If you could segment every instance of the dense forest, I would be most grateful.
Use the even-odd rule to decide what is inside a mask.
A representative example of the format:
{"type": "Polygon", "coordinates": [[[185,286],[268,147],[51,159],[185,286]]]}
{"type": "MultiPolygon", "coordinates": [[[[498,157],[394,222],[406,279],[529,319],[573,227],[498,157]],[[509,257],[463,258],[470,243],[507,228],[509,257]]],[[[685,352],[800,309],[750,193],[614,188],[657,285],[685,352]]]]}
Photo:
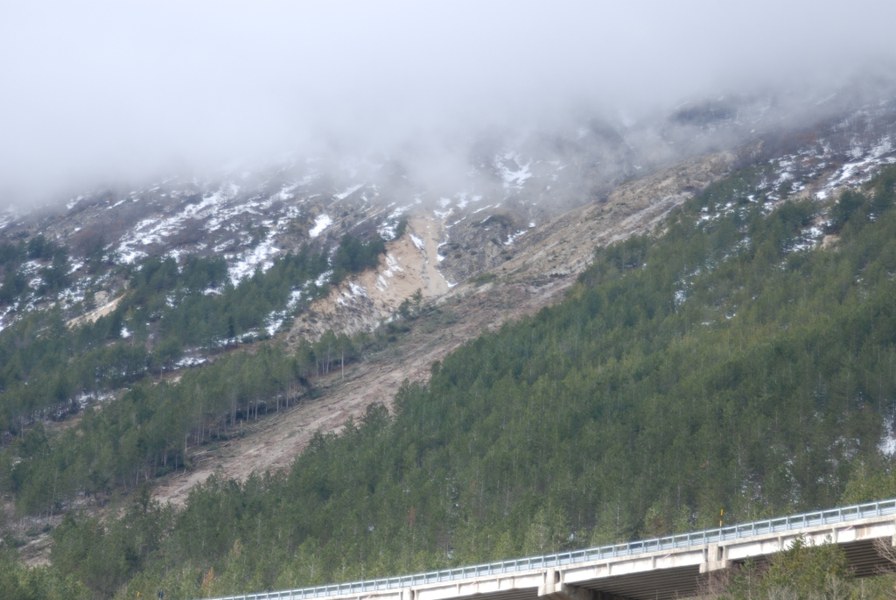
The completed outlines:
{"type": "MultiPolygon", "coordinates": [[[[185,465],[189,447],[236,433],[241,422],[287,407],[313,394],[308,377],[327,373],[333,366],[354,360],[369,339],[328,333],[315,343],[302,343],[291,353],[272,343],[247,352],[222,352],[268,336],[259,330],[273,314],[285,318],[325,291],[327,285],[374,264],[385,249],[381,240],[366,242],[345,235],[331,258],[308,250],[280,258],[272,267],[233,286],[222,259],[187,258],[180,266],[172,259],[150,258],[129,273],[127,292],[111,313],[81,326],[68,326],[59,311],[36,312],[0,335],[0,431],[5,431],[7,443],[0,454],[0,490],[13,493],[22,513],[52,515],[78,495],[99,496],[132,489],[142,482],[185,465]],[[220,355],[204,368],[186,371],[173,386],[163,377],[189,350],[220,355]],[[61,418],[81,412],[80,425],[56,437],[47,434],[44,418],[61,418]],[[116,400],[81,404],[83,400],[101,399],[127,385],[116,400]]],[[[10,255],[31,256],[22,243],[22,251],[10,255]]]]}
{"type": "MultiPolygon", "coordinates": [[[[256,406],[291,402],[308,372],[356,350],[358,341],[332,338],[288,352],[272,343],[229,355],[172,383],[132,386],[122,399],[85,414],[79,426],[53,437],[37,425],[23,426],[3,453],[2,484],[24,512],[52,513],[79,495],[132,489],[124,516],[104,521],[71,512],[55,531],[51,566],[25,569],[8,547],[0,557],[0,594],[4,597],[153,597],[162,589],[171,598],[199,597],[366,578],[605,543],[712,526],[723,508],[731,522],[896,495],[896,471],[886,445],[896,413],[896,171],[890,167],[861,190],[846,192],[831,205],[803,200],[776,202],[755,193],[762,170],[749,168],[711,186],[670,216],[662,232],[596,250],[594,262],[561,304],[471,342],[435,366],[427,385],[405,384],[397,393],[393,414],[378,404],[339,435],[318,435],[288,472],[254,476],[243,483],[214,479],[195,489],[180,512],[149,501],[151,477],[188,460],[185,447],[225,433],[256,406]]],[[[857,598],[874,591],[849,580],[835,551],[794,548],[761,574],[735,576],[717,595],[734,598],[758,597],[745,591],[801,585],[791,574],[812,569],[835,571],[857,598]]],[[[193,290],[210,285],[214,264],[205,266],[193,290]]],[[[133,300],[128,310],[165,310],[133,300]]],[[[62,339],[75,340],[60,321],[55,326],[62,339]]],[[[162,290],[187,286],[176,276],[162,290]]],[[[11,411],[4,426],[15,428],[16,411],[11,411]]]]}

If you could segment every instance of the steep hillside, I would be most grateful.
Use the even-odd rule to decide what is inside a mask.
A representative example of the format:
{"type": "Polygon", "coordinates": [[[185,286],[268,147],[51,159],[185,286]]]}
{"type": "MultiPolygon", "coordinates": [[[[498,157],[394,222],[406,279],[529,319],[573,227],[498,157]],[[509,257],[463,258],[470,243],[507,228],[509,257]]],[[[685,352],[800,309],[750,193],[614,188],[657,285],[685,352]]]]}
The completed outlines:
{"type": "MultiPolygon", "coordinates": [[[[64,211],[2,221],[0,309],[0,386],[3,434],[2,483],[10,507],[41,520],[21,520],[14,537],[44,539],[38,531],[75,507],[95,510],[148,485],[155,497],[183,507],[191,490],[215,473],[242,481],[269,468],[287,468],[319,431],[335,432],[364,417],[375,402],[390,406],[403,381],[427,383],[436,365],[471,340],[558,302],[590,266],[596,249],[644,232],[667,230],[667,216],[708,189],[734,190],[717,205],[703,205],[697,221],[709,224],[730,216],[746,201],[755,219],[799,199],[811,200],[814,223],[799,215],[799,230],[784,220],[790,250],[836,243],[837,230],[824,226],[826,208],[843,190],[858,189],[895,156],[896,121],[891,103],[878,103],[792,131],[741,135],[756,122],[753,104],[739,111],[696,106],[673,115],[662,140],[670,146],[689,130],[698,141],[675,162],[671,151],[648,155],[630,143],[635,138],[592,126],[544,154],[544,146],[481,146],[462,192],[427,191],[390,163],[339,165],[335,171],[308,162],[216,182],[170,181],[128,193],[105,192],[73,199],[64,211]],[[627,164],[608,168],[599,156],[627,164]],[[716,145],[724,151],[696,153],[716,145]]],[[[706,266],[678,273],[670,302],[682,306],[706,266]]],[[[645,250],[636,244],[617,259],[625,272],[645,250]]],[[[700,516],[671,517],[659,505],[656,529],[700,516]]],[[[637,510],[619,535],[647,530],[637,510]]],[[[739,243],[732,235],[712,244],[739,243]]],[[[599,525],[586,517],[583,532],[599,525]]],[[[510,540],[503,547],[520,548],[521,540],[510,540]]],[[[777,496],[769,507],[787,504],[777,496]]]]}
{"type": "MultiPolygon", "coordinates": [[[[532,232],[515,250],[516,256],[494,271],[442,292],[435,304],[410,307],[416,316],[386,349],[365,355],[363,361],[339,370],[318,382],[321,400],[302,404],[276,420],[257,423],[249,434],[204,453],[198,464],[187,473],[167,477],[156,490],[156,498],[181,503],[191,487],[214,473],[243,480],[254,471],[287,467],[317,431],[339,431],[348,418],[361,418],[371,402],[390,405],[402,381],[426,381],[433,365],[458,347],[488,331],[497,331],[502,324],[531,314],[558,301],[591,261],[594,247],[652,230],[666,213],[692,195],[688,190],[701,189],[727,172],[730,156],[708,156],[620,187],[607,203],[574,210],[532,232]],[[637,199],[616,202],[616,197],[637,199]]],[[[291,337],[300,332],[306,336],[320,335],[334,322],[351,331],[363,330],[363,320],[388,319],[417,290],[426,290],[421,299],[431,302],[434,295],[425,277],[426,256],[412,241],[403,238],[390,245],[379,272],[369,272],[337,289],[311,306],[294,324],[291,337]],[[394,279],[406,291],[396,299],[394,279]],[[376,285],[384,276],[389,278],[389,287],[376,285]]],[[[408,229],[412,236],[432,223],[411,219],[408,229]]]]}
{"type": "Polygon", "coordinates": [[[146,491],[124,517],[101,526],[95,519],[69,519],[56,530],[51,578],[69,574],[90,593],[122,597],[158,590],[191,597],[363,578],[563,549],[712,525],[721,506],[734,521],[895,492],[892,434],[896,380],[896,316],[892,302],[896,264],[896,166],[884,170],[859,191],[847,190],[832,203],[804,200],[781,203],[769,185],[767,166],[755,165],[721,179],[668,215],[663,233],[633,237],[600,250],[561,303],[469,342],[434,366],[428,383],[401,385],[392,414],[374,404],[338,435],[316,435],[288,472],[248,478],[242,485],[218,477],[194,489],[180,513],[150,503],[146,491]]]}

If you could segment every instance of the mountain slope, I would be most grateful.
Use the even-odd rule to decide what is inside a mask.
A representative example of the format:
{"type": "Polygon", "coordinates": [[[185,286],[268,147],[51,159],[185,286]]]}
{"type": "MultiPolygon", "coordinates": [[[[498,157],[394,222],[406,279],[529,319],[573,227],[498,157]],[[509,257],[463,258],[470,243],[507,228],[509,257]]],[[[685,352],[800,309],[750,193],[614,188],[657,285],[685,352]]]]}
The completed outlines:
{"type": "Polygon", "coordinates": [[[738,170],[709,187],[669,215],[663,234],[634,237],[601,250],[561,303],[471,341],[436,365],[428,383],[403,385],[397,395],[394,415],[374,404],[339,436],[317,435],[287,473],[251,477],[241,485],[217,478],[194,490],[182,511],[175,514],[148,503],[133,505],[129,516],[98,530],[95,520],[67,521],[55,534],[54,564],[125,595],[162,588],[186,595],[212,595],[372,577],[561,549],[712,525],[721,506],[736,521],[895,491],[891,431],[896,389],[896,314],[892,302],[896,264],[896,171],[890,166],[861,193],[848,191],[833,205],[802,201],[782,203],[761,192],[768,178],[764,168],[738,170]],[[93,535],[93,548],[141,557],[128,566],[91,562],[83,541],[93,535]],[[152,540],[137,549],[134,539],[152,540]]]}
{"type": "MultiPolygon", "coordinates": [[[[192,485],[214,473],[243,480],[254,471],[274,467],[287,467],[318,430],[338,431],[349,417],[361,418],[369,404],[376,402],[389,404],[402,381],[426,381],[432,365],[463,344],[486,331],[495,331],[504,323],[532,314],[556,302],[592,260],[592,248],[652,230],[667,212],[691,196],[690,192],[672,190],[700,189],[726,172],[731,157],[712,155],[618,188],[613,197],[638,198],[624,203],[611,199],[607,204],[574,210],[533,232],[515,258],[509,260],[491,276],[457,286],[441,296],[437,306],[416,318],[409,332],[397,338],[386,350],[367,355],[362,363],[350,365],[319,383],[324,400],[299,406],[274,422],[258,424],[258,432],[227,442],[220,452],[212,452],[188,473],[170,478],[155,491],[160,500],[182,501],[192,485]]],[[[348,295],[338,287],[329,298],[319,300],[320,308],[314,305],[292,326],[310,336],[316,332],[308,322],[338,322],[350,328],[353,316],[364,311],[345,299],[348,295]]],[[[371,290],[363,298],[374,303],[384,299],[371,290]]],[[[363,276],[369,280],[383,276],[371,274],[363,276]]],[[[389,255],[401,253],[390,245],[389,255]]]]}
{"type": "MultiPolygon", "coordinates": [[[[893,161],[894,114],[890,105],[880,104],[785,135],[765,135],[721,153],[701,156],[633,178],[637,155],[627,154],[628,182],[619,184],[622,171],[588,164],[588,151],[580,155],[575,175],[563,180],[569,166],[489,147],[475,182],[490,193],[455,192],[432,203],[402,182],[386,194],[381,182],[361,183],[346,169],[348,179],[336,182],[304,165],[287,175],[241,178],[242,183],[171,183],[132,194],[84,197],[68,206],[69,214],[5,221],[3,310],[5,445],[2,479],[22,509],[52,516],[78,505],[102,505],[117,493],[163,476],[156,497],[182,502],[192,486],[215,472],[244,479],[257,469],[286,466],[319,429],[338,432],[352,415],[358,419],[372,402],[390,403],[401,380],[427,380],[433,363],[478,335],[555,302],[591,261],[594,248],[665,224],[664,215],[734,169],[750,171],[749,194],[767,213],[787,199],[807,197],[826,203],[841,190],[861,186],[881,165],[893,161]],[[557,186],[571,195],[558,192],[556,206],[537,202],[557,186]],[[23,361],[23,346],[41,361],[23,361]],[[371,338],[365,334],[379,324],[381,332],[371,338]],[[561,210],[584,199],[584,206],[561,210]]],[[[709,122],[695,119],[704,109],[689,112],[685,121],[701,130],[717,128],[731,115],[708,109],[709,122]]],[[[801,229],[797,245],[811,247],[822,242],[822,226],[801,229]]],[[[691,278],[682,279],[673,297],[677,303],[687,300],[691,278]]],[[[383,180],[404,182],[399,168],[385,176],[380,163],[373,170],[383,180]]],[[[611,139],[610,150],[626,142],[598,129],[600,140],[611,139]]],[[[708,209],[701,219],[709,223],[719,218],[708,209]]],[[[718,213],[735,206],[729,198],[718,213]]]]}

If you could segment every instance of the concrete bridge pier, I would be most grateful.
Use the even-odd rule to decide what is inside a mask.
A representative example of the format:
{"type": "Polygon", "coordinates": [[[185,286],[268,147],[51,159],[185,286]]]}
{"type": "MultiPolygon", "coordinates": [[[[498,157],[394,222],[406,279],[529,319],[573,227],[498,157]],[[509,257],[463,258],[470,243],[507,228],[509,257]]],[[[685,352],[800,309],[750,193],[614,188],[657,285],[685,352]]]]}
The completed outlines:
{"type": "Polygon", "coordinates": [[[568,584],[563,582],[561,573],[555,569],[548,569],[545,573],[544,582],[539,588],[538,592],[539,600],[631,600],[630,598],[603,591],[590,589],[578,586],[568,584]]]}
{"type": "Polygon", "coordinates": [[[726,569],[731,566],[731,562],[728,558],[727,548],[719,544],[708,544],[706,548],[703,562],[700,564],[699,573],[704,574],[723,569],[726,569]]]}

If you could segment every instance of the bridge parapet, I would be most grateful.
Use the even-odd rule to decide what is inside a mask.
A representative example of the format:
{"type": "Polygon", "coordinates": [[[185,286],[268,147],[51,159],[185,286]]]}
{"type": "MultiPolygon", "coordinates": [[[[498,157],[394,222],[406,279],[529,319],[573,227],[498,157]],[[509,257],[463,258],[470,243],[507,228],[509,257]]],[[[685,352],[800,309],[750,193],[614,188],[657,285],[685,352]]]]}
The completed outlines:
{"type": "MultiPolygon", "coordinates": [[[[799,536],[816,545],[827,541],[844,544],[883,539],[892,544],[896,533],[896,499],[782,517],[676,535],[600,547],[455,568],[403,576],[266,593],[231,596],[214,600],[307,600],[323,598],[335,600],[445,600],[480,595],[492,596],[496,600],[597,600],[601,598],[638,598],[644,583],[624,596],[626,578],[644,581],[658,579],[645,573],[672,575],[679,581],[729,566],[731,562],[778,552],[799,536]]],[[[643,597],[665,598],[658,588],[643,597]]],[[[671,598],[687,589],[679,586],[671,598]]]]}

